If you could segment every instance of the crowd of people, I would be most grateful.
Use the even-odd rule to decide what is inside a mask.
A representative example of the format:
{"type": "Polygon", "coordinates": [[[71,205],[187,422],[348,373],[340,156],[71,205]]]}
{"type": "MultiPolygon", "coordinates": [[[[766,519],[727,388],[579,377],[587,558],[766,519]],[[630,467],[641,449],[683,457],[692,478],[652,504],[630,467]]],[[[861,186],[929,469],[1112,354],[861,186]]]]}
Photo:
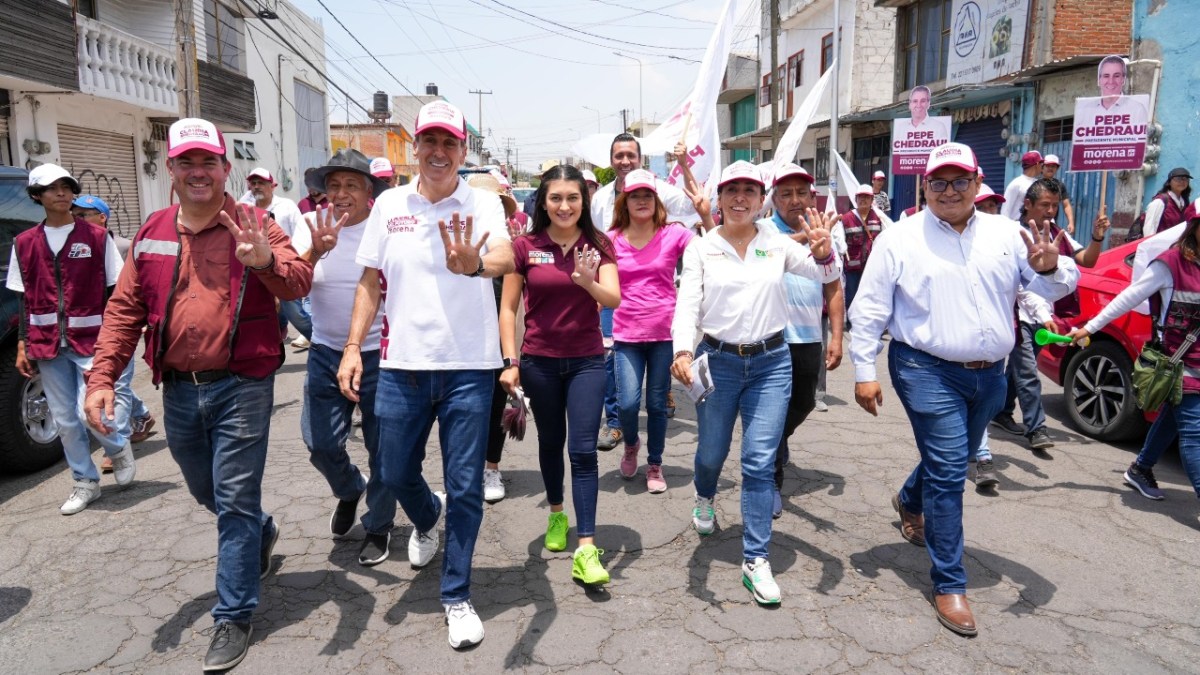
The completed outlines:
{"type": "MultiPolygon", "coordinates": [[[[464,114],[450,103],[435,101],[420,109],[414,130],[417,177],[402,185],[389,163],[345,148],[303,176],[309,195],[298,204],[275,194],[276,180],[268,169],[252,170],[240,199],[225,190],[231,168],[222,134],[205,119],[183,119],[170,126],[166,164],[178,203],[150,215],[130,242],[107,231],[108,206],[57,165],[31,170],[28,193],[47,213],[43,224],[17,237],[7,284],[23,298],[17,368],[28,377],[40,370],[72,474],[72,491],[60,512],[76,514],[100,497],[100,471],[90,457],[89,425],[121,487],[136,480],[132,444],[146,440],[156,421],[130,388],[139,338],[155,385],[162,384],[166,441],[193,498],[217,517],[215,626],[203,669],[226,670],[242,660],[280,526],[261,506],[274,386],[289,322],[300,331],[307,357],[300,436],[331,495],[330,534],[345,537],[361,519],[360,565],[373,567],[389,559],[398,506],[413,525],[406,552],[413,567],[425,567],[442,550],[440,595],[453,648],[479,644],[485,629],[471,602],[472,559],[486,504],[505,498],[501,469],[506,401],[531,407],[548,511],[544,548],[564,552],[572,538],[563,489],[569,465],[574,531],[571,577],[591,586],[610,581],[596,527],[601,516],[598,451],[620,447],[619,474],[628,481],[643,477],[648,495],[668,491],[662,468],[674,379],[696,396],[692,526],[702,536],[717,529],[714,499],[740,417],[742,582],[760,605],[779,604],[783,595],[769,563],[773,519],[781,516],[789,442],[812,411],[824,409],[824,377],[842,363],[844,334],[849,330],[856,402],[873,415],[884,401],[875,362],[886,345],[888,374],[912,425],[920,460],[891,501],[904,539],[929,551],[937,619],[957,634],[976,634],[963,563],[963,494],[968,475],[981,489],[997,483],[987,436],[988,423],[1024,436],[1032,449],[1049,448],[1032,333],[1080,310],[1073,292],[1080,268],[1095,265],[1109,224],[1101,213],[1085,247],[1056,219],[1065,196],[1054,156],[1025,155],[1025,172],[1000,195],[986,185],[971,147],[949,142],[932,151],[922,180],[923,206],[893,224],[882,172],[854,192],[854,207],[840,215],[818,209],[813,175],[797,164],[777,163],[769,173],[742,160],[725,167],[711,193],[685,169],[679,188],[645,170],[638,138],[618,134],[609,149],[616,179],[601,187],[592,172],[558,165],[542,175],[530,209],[520,210],[503,175],[459,176],[467,151],[464,114]],[[443,489],[433,489],[423,472],[433,422],[438,423],[443,489]],[[346,445],[357,423],[368,455],[365,471],[355,463],[346,445]],[[1012,418],[1019,401],[1025,424],[1012,418]]],[[[1147,229],[1176,242],[1100,314],[1071,335],[1079,341],[1148,297],[1161,293],[1163,344],[1170,349],[1196,341],[1200,218],[1185,219],[1190,175],[1172,172],[1147,229]]],[[[1152,466],[1177,434],[1188,473],[1200,492],[1200,350],[1186,352],[1183,402],[1166,405],[1125,478],[1148,498],[1161,499],[1152,466]]]]}

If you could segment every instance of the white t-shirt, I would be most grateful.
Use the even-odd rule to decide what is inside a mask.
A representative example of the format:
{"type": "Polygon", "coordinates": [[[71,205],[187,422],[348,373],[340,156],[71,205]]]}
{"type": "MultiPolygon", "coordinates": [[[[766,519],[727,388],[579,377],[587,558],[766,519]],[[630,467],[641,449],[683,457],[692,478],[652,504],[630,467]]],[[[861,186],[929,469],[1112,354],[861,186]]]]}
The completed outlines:
{"type": "MultiPolygon", "coordinates": [[[[294,236],[294,232],[301,223],[302,214],[296,202],[286,197],[274,196],[272,202],[265,210],[271,213],[281,228],[290,238],[294,236]]],[[[256,205],[256,201],[251,191],[247,190],[238,201],[250,205],[256,205]]]]}
{"type": "MultiPolygon", "coordinates": [[[[470,187],[461,177],[454,194],[434,204],[417,192],[419,180],[384,192],[375,202],[355,259],[358,264],[382,271],[385,283],[383,303],[386,324],[381,339],[381,368],[411,370],[463,370],[498,369],[502,364],[493,280],[453,274],[445,267],[445,251],[437,224],[440,219],[449,223],[453,212],[459,212],[463,219],[473,214],[473,243],[485,232],[489,232],[488,243],[509,240],[502,203],[496,194],[470,187]]],[[[486,244],[481,252],[486,253],[490,245],[486,244]]]]}
{"type": "MultiPolygon", "coordinates": [[[[105,256],[106,278],[106,286],[111,287],[115,285],[124,263],[113,239],[110,235],[106,239],[105,256]]],[[[74,228],[74,224],[60,227],[45,227],[47,242],[52,252],[57,256],[65,244],[67,238],[74,228]]],[[[15,244],[12,249],[6,283],[7,288],[15,292],[24,293],[25,289],[18,263],[17,250],[15,244]]]]}
{"type": "MultiPolygon", "coordinates": [[[[366,228],[366,220],[358,223],[346,225],[339,231],[337,245],[315,263],[310,294],[312,321],[312,342],[341,352],[349,338],[349,330],[356,289],[364,268],[355,259],[366,228]]],[[[379,350],[384,312],[378,312],[360,348],[362,352],[379,350]]],[[[311,249],[311,232],[303,220],[296,228],[292,243],[298,254],[303,255],[311,249]]],[[[306,219],[315,214],[305,214],[306,219]]]]}
{"type": "Polygon", "coordinates": [[[1005,202],[1001,207],[1000,214],[1011,220],[1019,220],[1021,211],[1024,207],[1025,197],[1030,186],[1036,181],[1038,177],[1032,177],[1022,174],[1011,181],[1006,188],[1004,195],[1005,202]]]}

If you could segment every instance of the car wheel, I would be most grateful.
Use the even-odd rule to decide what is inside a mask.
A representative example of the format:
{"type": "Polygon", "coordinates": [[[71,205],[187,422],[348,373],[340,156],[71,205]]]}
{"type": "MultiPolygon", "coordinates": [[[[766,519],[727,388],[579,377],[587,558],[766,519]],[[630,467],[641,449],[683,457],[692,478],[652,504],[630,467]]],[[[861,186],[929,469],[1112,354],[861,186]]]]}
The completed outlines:
{"type": "Polygon", "coordinates": [[[1144,429],[1144,419],[1137,405],[1131,382],[1132,362],[1123,349],[1115,343],[1095,340],[1092,345],[1076,353],[1068,363],[1064,380],[1064,392],[1068,413],[1075,425],[1087,435],[1102,441],[1114,441],[1132,437],[1144,429]]]}
{"type": "Polygon", "coordinates": [[[39,374],[27,380],[17,371],[15,365],[16,345],[0,349],[0,472],[25,473],[39,470],[52,465],[63,458],[62,446],[58,436],[58,428],[50,414],[39,374]]]}

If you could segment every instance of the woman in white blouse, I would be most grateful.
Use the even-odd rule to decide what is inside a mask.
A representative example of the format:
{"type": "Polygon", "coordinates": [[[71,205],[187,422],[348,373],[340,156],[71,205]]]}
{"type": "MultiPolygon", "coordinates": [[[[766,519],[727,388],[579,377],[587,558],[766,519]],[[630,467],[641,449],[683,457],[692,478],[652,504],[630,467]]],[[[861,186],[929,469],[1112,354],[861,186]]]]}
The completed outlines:
{"type": "MultiPolygon", "coordinates": [[[[779,604],[780,592],[767,561],[772,521],[773,469],[791,391],[791,361],[783,334],[787,316],[784,273],[800,274],[824,283],[840,277],[840,263],[831,251],[830,218],[810,208],[805,229],[812,253],[773,227],[755,224],[764,202],[764,183],[754,165],[739,160],[723,170],[717,189],[722,226],[691,242],[686,250],[672,333],[675,354],[671,374],[686,386],[690,386],[696,329],[703,333],[695,358],[706,355],[714,389],[697,407],[699,437],[695,460],[693,525],[702,536],[715,529],[714,499],[721,468],[729,452],[736,417],[742,415],[742,451],[743,583],[761,604],[779,604]]],[[[706,228],[713,227],[708,209],[701,208],[706,228]]]]}

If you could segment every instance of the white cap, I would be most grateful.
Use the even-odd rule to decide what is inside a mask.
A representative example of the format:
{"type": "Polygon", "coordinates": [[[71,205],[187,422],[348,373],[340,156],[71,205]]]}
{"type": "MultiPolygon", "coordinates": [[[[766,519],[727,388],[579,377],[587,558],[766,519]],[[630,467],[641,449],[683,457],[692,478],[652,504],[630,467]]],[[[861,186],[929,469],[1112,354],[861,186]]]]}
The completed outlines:
{"type": "Polygon", "coordinates": [[[394,173],[393,166],[387,158],[383,157],[379,157],[371,160],[369,166],[369,170],[372,176],[383,178],[393,177],[394,173]]]}
{"type": "Polygon", "coordinates": [[[855,196],[873,196],[874,194],[873,187],[869,184],[864,183],[860,184],[855,192],[855,196]]]}
{"type": "Polygon", "coordinates": [[[466,139],[466,122],[462,112],[455,106],[446,101],[436,100],[424,105],[417,114],[414,136],[435,128],[443,129],[460,139],[466,139]]]}
{"type": "Polygon", "coordinates": [[[28,187],[47,187],[61,179],[68,179],[72,184],[75,193],[78,194],[81,189],[79,182],[68,172],[60,166],[55,164],[41,164],[30,171],[28,178],[28,187]]]}
{"type": "Polygon", "coordinates": [[[632,192],[638,189],[648,189],[657,194],[656,181],[655,175],[649,171],[644,169],[636,169],[628,173],[625,178],[623,192],[628,193],[632,192]]]}
{"type": "Polygon", "coordinates": [[[756,166],[744,160],[734,161],[722,171],[718,185],[718,189],[729,183],[737,181],[747,181],[756,183],[765,189],[765,185],[756,166]]]}
{"type": "Polygon", "coordinates": [[[589,169],[584,169],[582,172],[585,182],[593,183],[598,185],[599,182],[594,173],[594,172],[589,169]]]}
{"type": "Polygon", "coordinates": [[[974,201],[978,203],[987,199],[995,199],[1001,203],[1007,202],[1004,196],[997,193],[986,184],[981,184],[978,194],[974,201]]]}
{"type": "Polygon", "coordinates": [[[175,122],[170,126],[168,134],[168,157],[173,158],[193,149],[201,149],[222,156],[226,155],[225,143],[222,135],[211,122],[197,118],[184,118],[175,122]]]}
{"type": "Polygon", "coordinates": [[[799,177],[807,182],[811,185],[816,181],[804,168],[794,163],[789,162],[780,166],[773,179],[772,186],[776,186],[782,181],[791,177],[799,177]]]}
{"type": "Polygon", "coordinates": [[[882,170],[878,170],[874,172],[872,179],[886,179],[886,175],[882,170]]]}
{"type": "Polygon", "coordinates": [[[505,175],[497,169],[492,169],[488,172],[494,177],[504,190],[511,190],[511,184],[505,175]]]}
{"type": "Polygon", "coordinates": [[[277,184],[271,173],[266,169],[262,167],[255,167],[247,176],[247,182],[252,178],[257,177],[269,182],[273,185],[277,184]]]}
{"type": "Polygon", "coordinates": [[[1061,161],[1057,155],[1049,154],[1051,155],[1046,155],[1043,161],[1044,164],[1050,164],[1058,166],[1061,166],[1061,161]]]}
{"type": "Polygon", "coordinates": [[[972,172],[978,171],[978,165],[974,154],[970,147],[960,143],[950,142],[937,147],[929,155],[925,171],[926,178],[936,171],[947,166],[957,167],[972,172]]]}

